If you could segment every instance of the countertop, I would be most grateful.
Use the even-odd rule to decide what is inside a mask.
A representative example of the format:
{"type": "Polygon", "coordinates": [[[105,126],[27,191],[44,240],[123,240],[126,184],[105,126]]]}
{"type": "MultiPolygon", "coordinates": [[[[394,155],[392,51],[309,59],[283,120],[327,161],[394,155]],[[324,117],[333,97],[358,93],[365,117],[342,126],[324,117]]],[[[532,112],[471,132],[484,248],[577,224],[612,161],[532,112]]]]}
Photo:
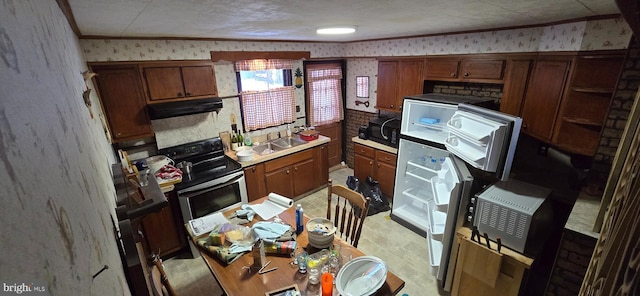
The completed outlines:
{"type": "Polygon", "coordinates": [[[565,228],[586,235],[593,237],[597,239],[599,237],[599,233],[593,231],[594,224],[600,207],[600,200],[585,194],[580,194],[576,201],[565,225],[565,228]]]}
{"type": "MultiPolygon", "coordinates": [[[[247,167],[274,159],[294,153],[318,146],[326,143],[330,142],[331,139],[320,134],[317,140],[309,141],[305,144],[279,151],[275,151],[272,153],[264,155],[254,154],[253,160],[249,161],[241,162],[239,161],[243,168],[247,167]]],[[[237,160],[236,151],[230,151],[225,153],[235,160],[237,160]]]]}
{"type": "Polygon", "coordinates": [[[361,144],[367,146],[380,150],[388,152],[397,155],[398,149],[393,147],[388,146],[371,140],[368,140],[362,139],[356,136],[351,139],[355,143],[361,144]]]}

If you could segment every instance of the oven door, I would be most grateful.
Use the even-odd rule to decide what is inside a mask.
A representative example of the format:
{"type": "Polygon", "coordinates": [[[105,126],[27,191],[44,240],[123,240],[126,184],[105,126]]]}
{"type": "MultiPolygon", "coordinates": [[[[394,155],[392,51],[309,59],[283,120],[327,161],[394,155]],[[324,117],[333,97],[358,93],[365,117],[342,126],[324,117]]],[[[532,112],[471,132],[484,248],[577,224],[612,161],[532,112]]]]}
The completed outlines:
{"type": "MultiPolygon", "coordinates": [[[[177,191],[182,214],[183,222],[186,223],[190,220],[204,216],[216,212],[225,211],[238,206],[242,203],[248,203],[245,179],[243,171],[231,174],[191,187],[177,191]]],[[[192,258],[199,256],[199,251],[190,238],[188,238],[192,258]]]]}
{"type": "Polygon", "coordinates": [[[245,180],[243,170],[192,187],[186,188],[177,192],[179,198],[182,215],[185,223],[190,220],[204,216],[213,213],[227,210],[239,205],[239,204],[248,202],[245,180]]]}

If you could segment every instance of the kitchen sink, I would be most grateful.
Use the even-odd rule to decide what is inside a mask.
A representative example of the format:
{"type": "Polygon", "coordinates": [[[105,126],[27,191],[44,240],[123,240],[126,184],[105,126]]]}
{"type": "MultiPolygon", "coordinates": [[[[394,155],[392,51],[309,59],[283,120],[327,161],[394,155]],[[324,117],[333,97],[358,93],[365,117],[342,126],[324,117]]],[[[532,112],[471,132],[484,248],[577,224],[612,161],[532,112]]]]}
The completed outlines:
{"type": "Polygon", "coordinates": [[[261,155],[265,155],[278,151],[285,149],[272,144],[271,142],[267,142],[259,145],[253,146],[253,150],[256,154],[261,155]]]}
{"type": "Polygon", "coordinates": [[[273,144],[273,146],[280,147],[278,148],[285,149],[290,148],[301,145],[305,144],[308,142],[298,138],[290,137],[284,137],[286,138],[281,138],[270,141],[269,143],[273,144]]]}

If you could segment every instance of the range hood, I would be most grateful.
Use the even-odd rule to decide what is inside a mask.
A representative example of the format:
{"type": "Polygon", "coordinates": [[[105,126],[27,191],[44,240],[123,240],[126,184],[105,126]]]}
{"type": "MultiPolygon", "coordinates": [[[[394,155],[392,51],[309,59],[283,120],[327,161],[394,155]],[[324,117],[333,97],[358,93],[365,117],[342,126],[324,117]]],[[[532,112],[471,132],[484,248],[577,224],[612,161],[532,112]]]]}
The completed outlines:
{"type": "Polygon", "coordinates": [[[194,99],[188,100],[157,103],[148,104],[147,106],[149,113],[150,119],[159,119],[173,117],[210,112],[215,111],[217,114],[222,108],[223,104],[221,98],[214,97],[210,98],[194,99]]]}

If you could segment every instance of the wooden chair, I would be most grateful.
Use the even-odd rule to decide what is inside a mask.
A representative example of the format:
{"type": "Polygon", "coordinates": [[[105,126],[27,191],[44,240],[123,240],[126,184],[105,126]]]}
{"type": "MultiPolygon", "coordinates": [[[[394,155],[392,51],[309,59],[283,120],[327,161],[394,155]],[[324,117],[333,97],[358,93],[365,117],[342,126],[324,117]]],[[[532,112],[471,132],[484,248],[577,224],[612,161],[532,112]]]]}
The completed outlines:
{"type": "Polygon", "coordinates": [[[357,247],[364,221],[366,217],[370,201],[361,194],[342,185],[332,185],[332,180],[328,179],[328,195],[327,218],[332,221],[337,228],[336,234],[346,241],[350,243],[353,247],[357,247]],[[336,204],[332,208],[332,202],[336,204]],[[333,220],[332,217],[332,209],[333,211],[333,220]]]}
{"type": "Polygon", "coordinates": [[[169,282],[163,267],[161,258],[156,254],[152,254],[152,265],[150,269],[151,284],[153,291],[153,296],[178,296],[169,282]]]}

